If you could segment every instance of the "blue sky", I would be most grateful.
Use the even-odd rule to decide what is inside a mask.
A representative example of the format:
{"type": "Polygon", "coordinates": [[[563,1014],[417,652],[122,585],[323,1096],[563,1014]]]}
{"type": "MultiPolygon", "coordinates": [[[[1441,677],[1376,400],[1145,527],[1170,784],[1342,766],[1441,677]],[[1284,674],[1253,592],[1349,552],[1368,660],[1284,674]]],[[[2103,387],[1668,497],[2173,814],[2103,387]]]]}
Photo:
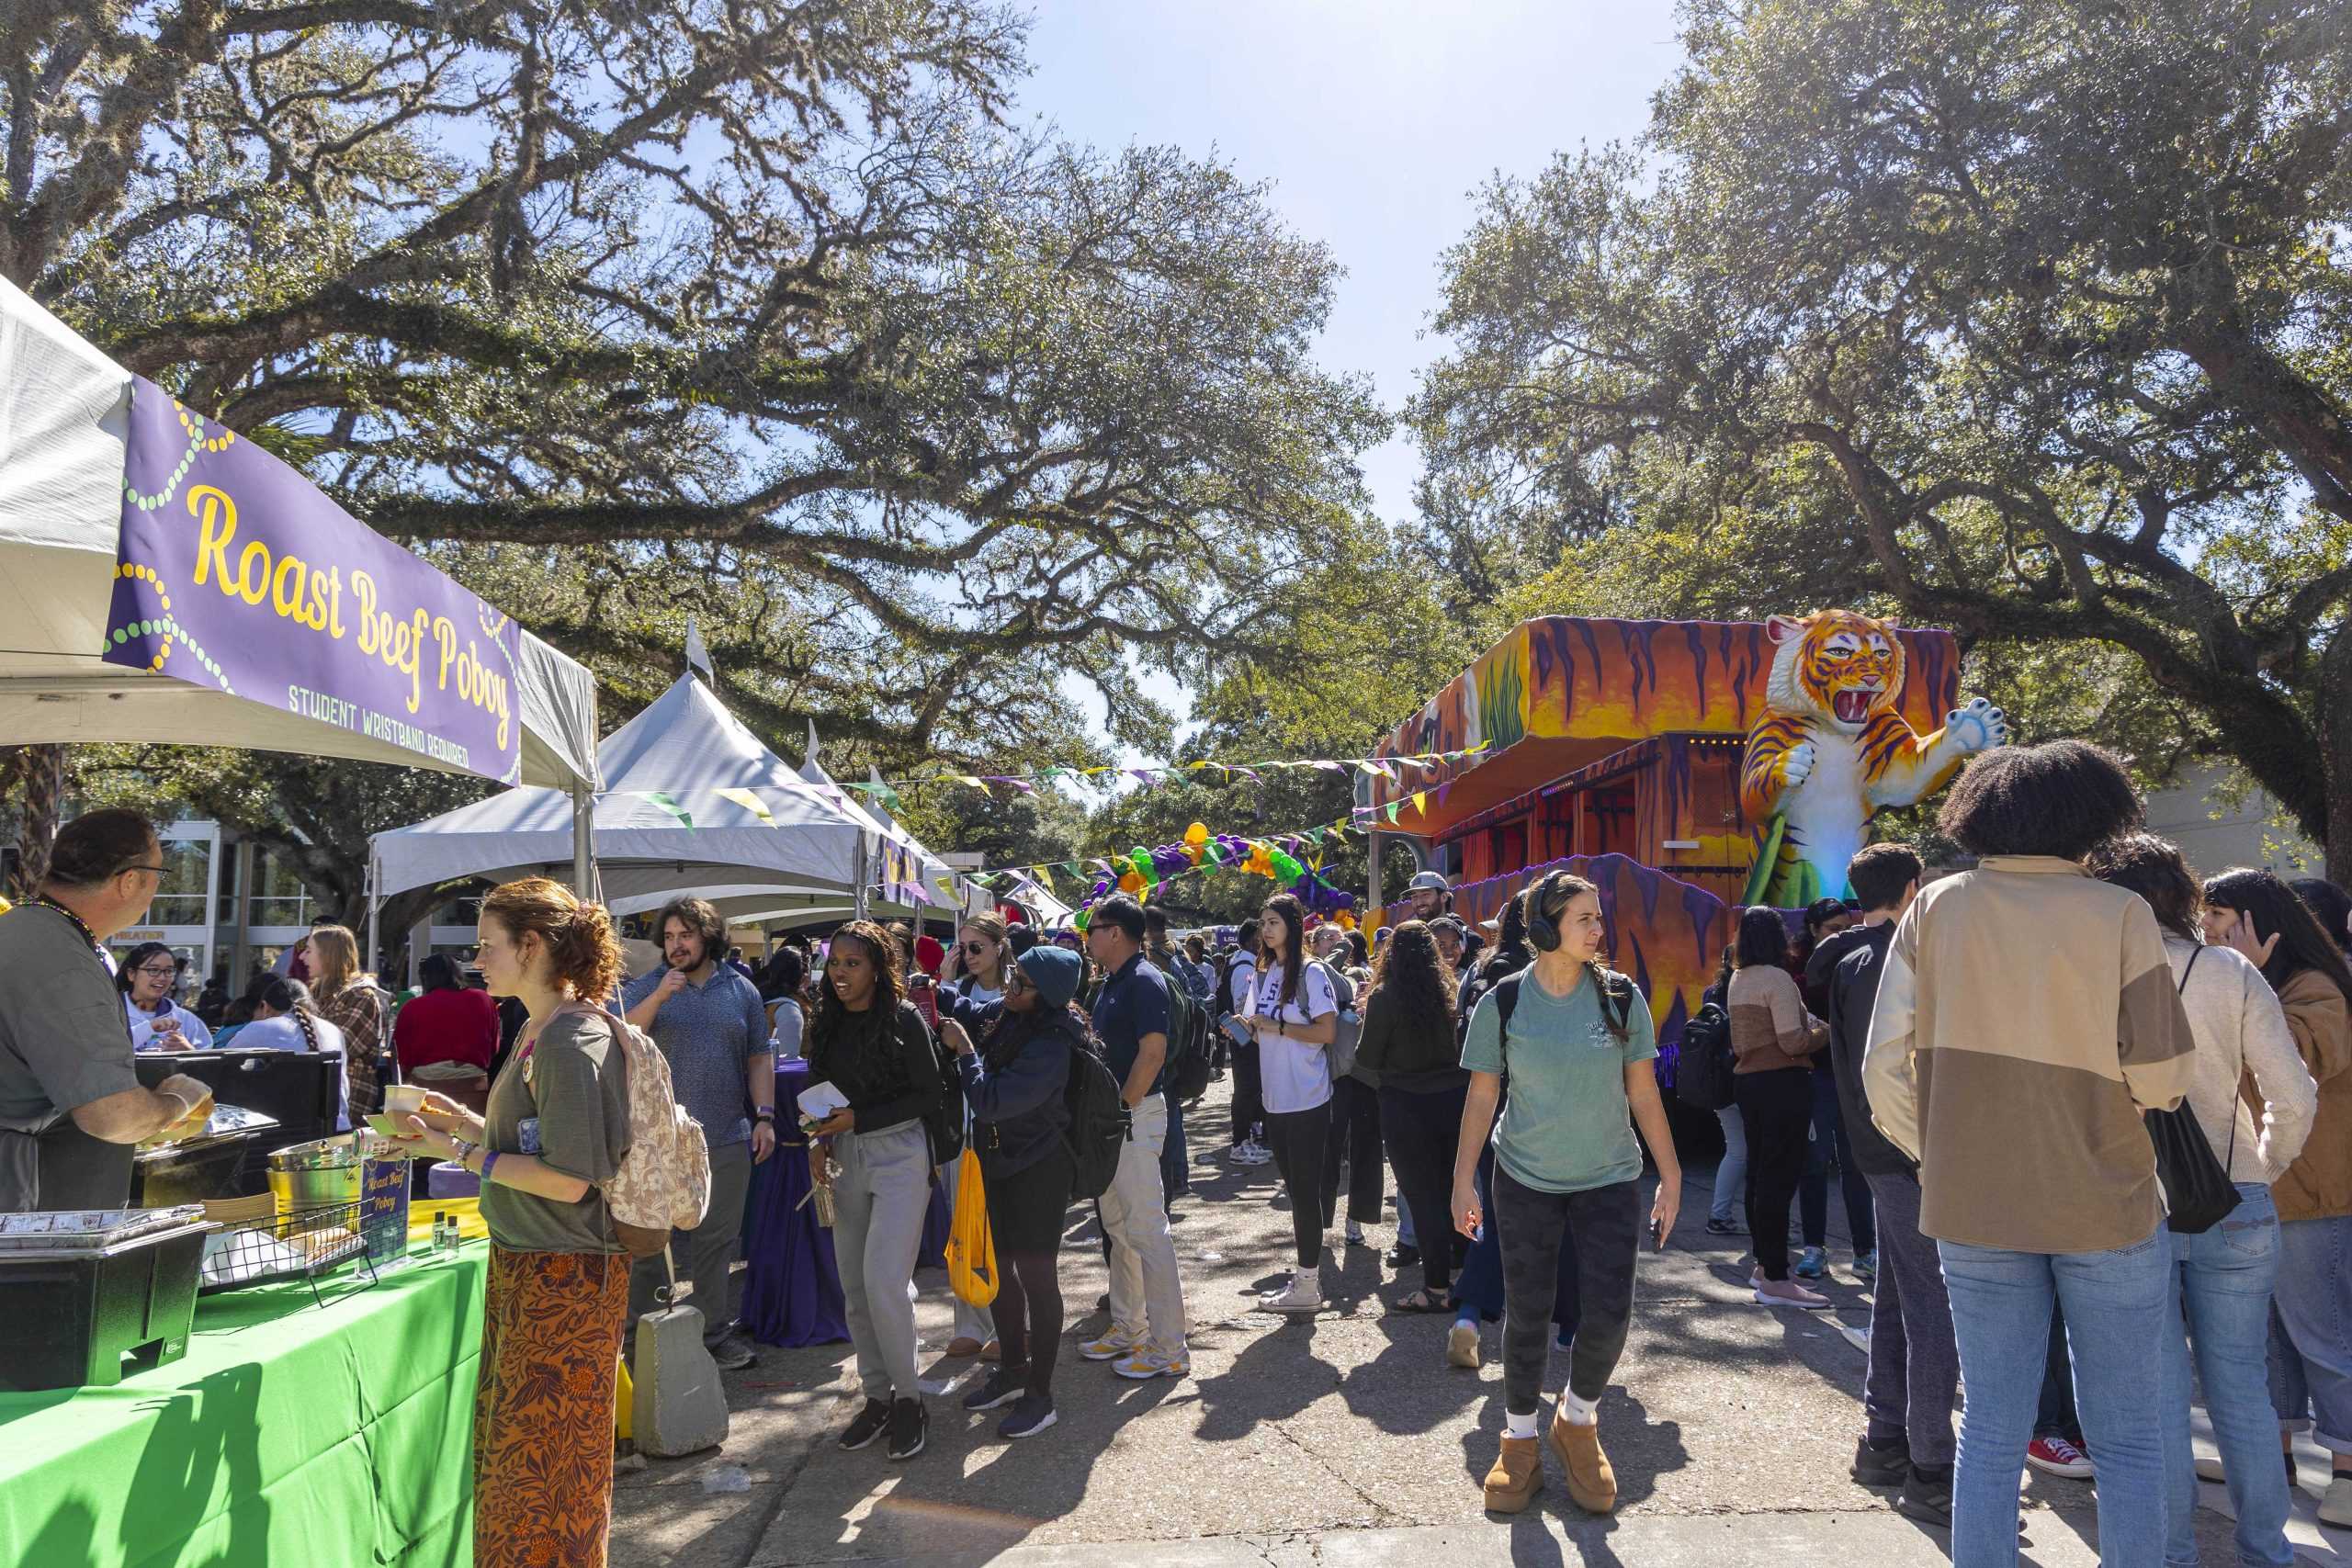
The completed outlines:
{"type": "MultiPolygon", "coordinates": [[[[1467,229],[1475,190],[1495,174],[1532,175],[1557,150],[1638,134],[1652,95],[1680,61],[1671,6],[1652,0],[1610,5],[1586,0],[1038,0],[1030,47],[1035,70],[1019,95],[1019,116],[1050,121],[1071,140],[1105,147],[1171,143],[1196,156],[1217,155],[1248,179],[1272,181],[1271,202],[1299,233],[1329,243],[1345,270],[1319,355],[1329,368],[1370,374],[1380,400],[1393,410],[1413,391],[1415,374],[1442,345],[1423,332],[1438,301],[1440,253],[1467,229]]],[[[1382,517],[1409,518],[1419,454],[1401,436],[1365,456],[1364,473],[1382,517]]],[[[1171,683],[1152,682],[1152,694],[1182,706],[1171,683]]]]}

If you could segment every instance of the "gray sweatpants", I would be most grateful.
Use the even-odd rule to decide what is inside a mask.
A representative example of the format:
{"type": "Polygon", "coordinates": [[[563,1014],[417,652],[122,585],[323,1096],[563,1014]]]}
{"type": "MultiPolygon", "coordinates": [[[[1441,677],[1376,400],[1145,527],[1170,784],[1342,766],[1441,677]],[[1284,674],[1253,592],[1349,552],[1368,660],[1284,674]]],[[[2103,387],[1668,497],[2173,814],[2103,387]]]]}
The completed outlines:
{"type": "MultiPolygon", "coordinates": [[[[733,1325],[729,1271],[738,1253],[752,1161],[750,1143],[745,1141],[707,1148],[711,1175],[710,1202],[702,1224],[692,1230],[673,1233],[671,1256],[682,1276],[693,1282],[692,1303],[703,1314],[706,1343],[716,1345],[733,1325]]],[[[638,1260],[631,1272],[630,1319],[656,1308],[658,1290],[668,1281],[668,1272],[662,1256],[638,1260]]]]}
{"type": "Polygon", "coordinates": [[[868,1399],[917,1398],[917,1340],[911,1286],[928,1204],[931,1167],[929,1143],[920,1120],[870,1133],[851,1132],[834,1139],[834,1155],[842,1168],[833,1182],[835,1201],[834,1247],[861,1385],[868,1399]]]}

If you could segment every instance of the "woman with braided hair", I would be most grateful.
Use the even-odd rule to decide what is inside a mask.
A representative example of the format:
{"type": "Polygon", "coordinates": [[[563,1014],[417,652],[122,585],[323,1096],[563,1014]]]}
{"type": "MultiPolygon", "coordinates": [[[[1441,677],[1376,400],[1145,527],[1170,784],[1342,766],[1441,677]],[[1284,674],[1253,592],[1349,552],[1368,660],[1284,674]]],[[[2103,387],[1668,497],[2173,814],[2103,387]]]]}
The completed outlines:
{"type": "Polygon", "coordinates": [[[1658,1167],[1660,1182],[1647,1220],[1659,1246],[1671,1231],[1679,1204],[1680,1172],[1652,1066],[1657,1053],[1649,1008],[1636,987],[1599,964],[1606,923],[1595,885],[1565,872],[1553,872],[1521,894],[1534,963],[1477,1002],[1460,1060],[1471,1073],[1454,1161],[1453,1219],[1465,1235],[1490,1223],[1498,1227],[1505,1286],[1506,1436],[1484,1487],[1488,1509],[1514,1513],[1527,1508],[1543,1484],[1537,1424],[1560,1251],[1565,1244],[1576,1250],[1580,1300],[1568,1384],[1548,1433],[1573,1499],[1589,1512],[1608,1513],[1617,1501],[1616,1477],[1597,1438],[1598,1404],[1626,1342],[1642,1228],[1640,1129],[1658,1167]],[[1493,1138],[1492,1213],[1486,1213],[1474,1178],[1491,1128],[1493,1138]],[[1506,1075],[1510,1090],[1498,1124],[1496,1114],[1506,1075]]]}
{"type": "Polygon", "coordinates": [[[317,1052],[334,1055],[340,1063],[336,1131],[348,1132],[354,1126],[348,1112],[350,1080],[346,1037],[340,1028],[319,1014],[313,997],[305,982],[272,976],[255,998],[253,1020],[236,1032],[235,1045],[240,1049],[274,1049],[293,1052],[317,1052]]]}

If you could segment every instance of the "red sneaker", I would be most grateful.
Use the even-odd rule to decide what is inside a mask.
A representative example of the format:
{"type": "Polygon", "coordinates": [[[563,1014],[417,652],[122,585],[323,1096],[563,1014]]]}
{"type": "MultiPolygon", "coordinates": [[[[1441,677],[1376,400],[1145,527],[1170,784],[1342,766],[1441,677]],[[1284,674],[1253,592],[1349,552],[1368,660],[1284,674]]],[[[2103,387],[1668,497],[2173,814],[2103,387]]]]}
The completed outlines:
{"type": "Polygon", "coordinates": [[[2094,1475],[2094,1467],[2088,1454],[2061,1436],[2034,1438],[2027,1450],[2027,1463],[2046,1473],[2070,1479],[2087,1479],[2094,1475]]]}

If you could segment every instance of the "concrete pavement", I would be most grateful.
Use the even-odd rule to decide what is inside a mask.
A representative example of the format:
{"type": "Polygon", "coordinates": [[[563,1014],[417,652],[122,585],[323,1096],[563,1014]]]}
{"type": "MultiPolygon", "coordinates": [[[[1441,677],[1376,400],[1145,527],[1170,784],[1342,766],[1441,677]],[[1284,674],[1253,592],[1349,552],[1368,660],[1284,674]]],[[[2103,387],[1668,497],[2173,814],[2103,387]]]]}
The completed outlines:
{"type": "MultiPolygon", "coordinates": [[[[1503,1419],[1496,1327],[1486,1331],[1487,1367],[1474,1373],[1443,1365],[1445,1318],[1385,1310],[1419,1272],[1395,1280],[1378,1262],[1394,1226],[1326,1267],[1327,1314],[1297,1324],[1249,1309],[1256,1293],[1279,1281],[1289,1232],[1272,1168],[1196,1165],[1176,1231],[1193,1328],[1193,1377],[1128,1384],[1075,1355],[1078,1342],[1100,1330],[1104,1272],[1092,1223],[1075,1210],[1062,1274],[1072,1318],[1055,1381],[1059,1424],[1038,1438],[1008,1445],[958,1405],[978,1364],[940,1360],[951,1318],[943,1275],[922,1274],[919,1313],[933,1396],[929,1450],[908,1464],[837,1450],[831,1439],[857,1406],[847,1345],[763,1352],[757,1368],[728,1377],[735,1426],[723,1450],[625,1473],[616,1493],[613,1562],[620,1568],[783,1568],[841,1562],[907,1563],[911,1568],[1049,1568],[1111,1562],[1144,1568],[1299,1568],[1417,1562],[1747,1565],[1825,1560],[1900,1568],[1947,1562],[1942,1535],[1916,1526],[1849,1478],[1864,1359],[1841,1327],[1867,1328],[1867,1287],[1850,1275],[1833,1193],[1832,1314],[1761,1309],[1749,1303],[1743,1241],[1707,1236],[1699,1172],[1669,1248],[1645,1258],[1629,1348],[1602,1407],[1602,1435],[1622,1482],[1618,1514],[1603,1520],[1578,1511],[1552,1475],[1537,1509],[1509,1522],[1484,1514],[1477,1481],[1494,1455],[1503,1419]]],[[[2057,1568],[2097,1562],[2090,1486],[2035,1475],[2026,1487],[2026,1562],[2057,1568]]],[[[1223,1147],[1224,1085],[1187,1119],[1194,1151],[1223,1147]]],[[[2232,1561],[2226,1518],[2199,1513],[2205,1562],[2232,1561]]]]}

